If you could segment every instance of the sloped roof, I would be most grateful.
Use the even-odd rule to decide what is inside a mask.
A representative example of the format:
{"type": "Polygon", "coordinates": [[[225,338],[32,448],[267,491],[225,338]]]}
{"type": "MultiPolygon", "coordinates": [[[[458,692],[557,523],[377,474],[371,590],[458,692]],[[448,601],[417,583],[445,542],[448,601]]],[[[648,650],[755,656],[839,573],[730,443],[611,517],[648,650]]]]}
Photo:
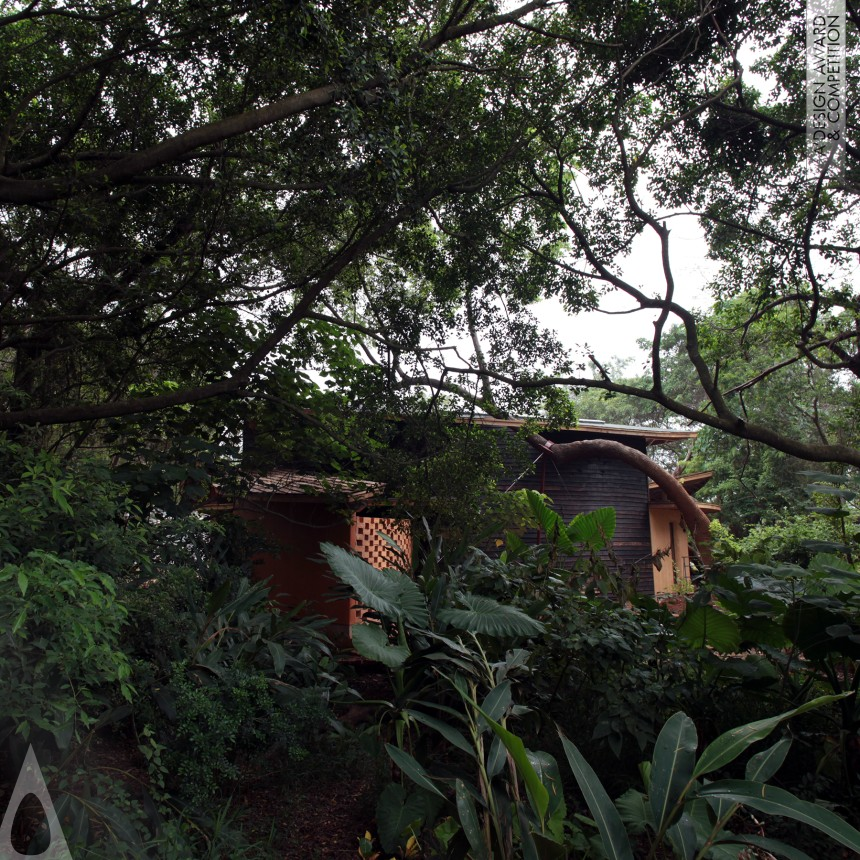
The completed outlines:
{"type": "MultiPolygon", "coordinates": [[[[714,472],[711,470],[684,475],[677,478],[689,494],[693,495],[707,483],[713,476],[714,472]]],[[[662,501],[664,497],[664,493],[656,482],[651,481],[649,484],[649,496],[652,501],[662,501]]]]}
{"type": "MultiPolygon", "coordinates": [[[[662,441],[693,439],[699,434],[693,430],[671,430],[642,426],[613,424],[594,419],[580,419],[575,426],[560,428],[566,431],[592,434],[599,433],[610,435],[644,437],[647,445],[662,441]]],[[[526,423],[526,419],[517,417],[511,418],[497,418],[487,415],[476,415],[473,420],[482,426],[519,428],[526,423]]]]}
{"type": "MultiPolygon", "coordinates": [[[[714,471],[695,472],[677,478],[688,493],[692,496],[708,482],[713,477],[714,471]]],[[[649,508],[676,508],[675,504],[669,500],[665,493],[655,482],[651,481],[649,485],[649,508]]],[[[722,505],[696,500],[697,506],[706,513],[719,513],[722,505]]]]}
{"type": "Polygon", "coordinates": [[[293,469],[279,468],[257,476],[253,479],[249,489],[250,495],[269,495],[288,496],[297,499],[312,500],[321,496],[344,496],[351,502],[368,500],[382,495],[384,491],[384,484],[356,479],[346,479],[315,474],[303,473],[293,469]]]}

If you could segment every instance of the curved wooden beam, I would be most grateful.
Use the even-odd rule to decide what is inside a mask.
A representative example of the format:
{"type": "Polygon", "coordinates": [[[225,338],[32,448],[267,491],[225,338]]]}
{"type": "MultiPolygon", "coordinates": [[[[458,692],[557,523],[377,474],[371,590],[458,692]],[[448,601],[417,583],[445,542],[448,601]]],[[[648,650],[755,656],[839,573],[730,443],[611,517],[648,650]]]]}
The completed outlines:
{"type": "Polygon", "coordinates": [[[642,472],[661,487],[668,497],[677,507],[694,538],[700,541],[707,541],[710,533],[710,521],[681,483],[677,479],[651,459],[635,449],[621,443],[609,440],[584,440],[566,443],[554,443],[537,434],[528,437],[528,442],[537,449],[545,453],[557,464],[563,464],[582,459],[604,458],[619,460],[642,472]]]}

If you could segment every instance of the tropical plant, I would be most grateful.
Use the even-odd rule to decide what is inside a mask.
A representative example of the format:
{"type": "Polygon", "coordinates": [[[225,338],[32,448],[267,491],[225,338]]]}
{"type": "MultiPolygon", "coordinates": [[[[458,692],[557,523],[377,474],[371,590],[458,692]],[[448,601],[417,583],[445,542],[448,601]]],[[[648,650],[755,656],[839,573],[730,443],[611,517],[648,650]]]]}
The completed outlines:
{"type": "Polygon", "coordinates": [[[304,758],[326,720],[332,692],[339,687],[330,642],[322,631],[327,622],[320,618],[300,616],[300,608],[284,612],[270,600],[268,584],[227,580],[207,597],[206,604],[184,618],[188,629],[182,659],[173,663],[165,674],[159,664],[138,663],[138,670],[152,698],[136,703],[141,718],[157,725],[156,739],[164,753],[148,759],[154,778],[159,780],[158,769],[166,762],[175,778],[170,786],[198,806],[217,792],[229,788],[238,776],[237,755],[277,751],[287,767],[304,758]]]}
{"type": "Polygon", "coordinates": [[[790,860],[809,860],[804,852],[766,836],[728,830],[729,825],[743,806],[768,815],[786,816],[815,828],[854,852],[860,851],[860,832],[824,806],[799,799],[786,790],[767,784],[784,762],[791,740],[784,739],[751,757],[746,763],[744,779],[719,779],[713,782],[705,777],[725,768],[753,744],[768,737],[781,722],[840,697],[820,697],[790,711],[732,729],[713,740],[697,758],[698,735],[691,719],[681,712],[670,717],[659,734],[651,761],[640,765],[645,791],[630,789],[614,802],[577,747],[563,736],[562,741],[567,758],[600,836],[602,851],[596,855],[617,860],[634,860],[634,844],[645,843],[647,860],[664,856],[666,851],[685,860],[737,857],[741,848],[760,849],[790,860]]]}
{"type": "Polygon", "coordinates": [[[521,738],[508,729],[508,720],[530,709],[512,703],[512,688],[517,670],[523,667],[527,654],[523,651],[510,652],[502,663],[490,664],[479,650],[481,658],[473,663],[473,672],[443,676],[460,697],[462,710],[428,702],[406,712],[421,728],[436,732],[462,756],[446,761],[444,767],[426,768],[402,746],[386,745],[387,752],[399,769],[422,791],[409,793],[394,782],[382,795],[377,809],[383,848],[397,844],[392,838],[419,834],[422,825],[431,824],[440,813],[440,800],[447,815],[432,830],[432,838],[450,856],[458,841],[465,841],[469,855],[477,860],[495,857],[563,858],[566,810],[558,766],[551,754],[526,750],[521,738]],[[427,804],[427,792],[437,797],[436,804],[427,804]],[[490,690],[478,705],[479,689],[490,690]],[[448,787],[449,795],[442,794],[441,787],[448,787]]]}
{"type": "Polygon", "coordinates": [[[353,627],[353,646],[363,655],[398,670],[404,667],[409,658],[418,657],[439,639],[463,633],[511,639],[533,636],[544,630],[541,623],[515,607],[503,604],[491,598],[474,594],[462,589],[442,574],[422,583],[427,593],[408,575],[392,568],[380,570],[344,549],[329,543],[322,543],[321,549],[334,575],[353,590],[360,604],[370,610],[368,622],[353,627]]]}
{"type": "Polygon", "coordinates": [[[815,482],[806,487],[816,503],[808,517],[835,519],[838,530],[798,543],[805,556],[804,564],[771,558],[767,552],[731,550],[730,563],[713,571],[705,592],[695,602],[713,601],[717,606],[701,606],[688,631],[697,633],[722,652],[747,652],[740,658],[736,653],[719,661],[737,678],[777,695],[780,700],[796,704],[823,685],[835,693],[849,693],[839,703],[841,749],[860,728],[860,708],[857,701],[857,687],[860,680],[860,576],[851,560],[854,552],[852,506],[857,491],[851,486],[852,478],[815,472],[815,482]],[[821,504],[822,498],[831,500],[829,504],[821,504]]]}
{"type": "Polygon", "coordinates": [[[544,718],[555,721],[569,735],[594,747],[608,747],[617,759],[629,761],[631,741],[640,753],[652,745],[666,717],[679,708],[688,708],[692,700],[700,695],[694,684],[699,657],[698,647],[688,645],[676,632],[674,622],[665,611],[648,612],[634,606],[625,606],[608,600],[569,592],[565,601],[554,607],[546,621],[546,632],[534,646],[531,662],[533,673],[527,680],[528,697],[544,718]]]}
{"type": "MultiPolygon", "coordinates": [[[[536,774],[541,761],[546,780],[553,780],[549,759],[528,762],[521,740],[504,735],[506,716],[523,712],[513,702],[511,687],[517,674],[524,672],[528,651],[515,647],[505,654],[505,649],[541,633],[544,625],[518,608],[468,591],[464,580],[438,570],[417,582],[402,571],[375,569],[361,559],[334,545],[322,544],[322,550],[336,577],[350,585],[368,613],[365,623],[352,627],[353,646],[362,654],[391,668],[395,699],[390,709],[395,719],[393,741],[385,746],[391,759],[423,791],[408,793],[397,784],[384,789],[378,810],[382,847],[392,850],[435,820],[445,796],[419,760],[423,734],[429,729],[440,734],[456,757],[466,757],[466,770],[450,762],[457,775],[441,778],[453,791],[455,800],[449,811],[459,824],[440,823],[433,837],[445,844],[460,837],[481,857],[495,848],[510,858],[514,843],[561,839],[562,811],[555,802],[550,836],[547,791],[536,774]],[[501,777],[507,760],[506,743],[518,744],[507,782],[501,777]],[[532,806],[519,804],[518,778],[530,785],[532,806]],[[497,725],[500,741],[490,742],[497,725]],[[487,653],[503,654],[497,661],[487,653]]],[[[557,768],[554,790],[558,799],[557,768]]]]}
{"type": "Polygon", "coordinates": [[[126,616],[125,608],[117,601],[113,579],[88,564],[35,549],[16,562],[0,567],[0,626],[4,643],[0,656],[0,675],[3,684],[0,699],[0,744],[12,736],[42,746],[47,735],[52,738],[57,748],[66,751],[74,740],[80,741],[117,703],[132,701],[131,666],[128,657],[120,648],[120,632],[126,616]]]}

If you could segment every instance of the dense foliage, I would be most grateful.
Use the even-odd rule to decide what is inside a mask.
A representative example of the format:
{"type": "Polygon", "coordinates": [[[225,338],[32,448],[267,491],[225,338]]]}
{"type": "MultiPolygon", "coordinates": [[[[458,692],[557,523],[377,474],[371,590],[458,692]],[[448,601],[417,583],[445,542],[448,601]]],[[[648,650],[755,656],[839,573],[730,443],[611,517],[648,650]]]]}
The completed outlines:
{"type": "MultiPolygon", "coordinates": [[[[310,408],[347,421],[368,400],[395,413],[410,391],[423,390],[510,413],[564,408],[564,385],[585,385],[638,396],[684,417],[806,459],[860,463],[855,440],[825,435],[811,440],[789,423],[775,427],[743,406],[758,385],[822,370],[857,376],[856,295],[850,269],[856,248],[853,181],[804,179],[803,8],[795,3],[569,3],[535,0],[508,9],[487,0],[388,0],[384,2],[156,2],[140,7],[122,0],[76,0],[71,4],[4,2],[0,16],[0,208],[3,428],[39,424],[39,440],[95,442],[106,418],[183,425],[186,436],[219,426],[235,438],[242,420],[262,405],[277,405],[303,421],[310,408]],[[620,292],[655,325],[648,372],[636,385],[583,372],[588,346],[573,351],[535,324],[527,305],[542,297],[557,297],[568,314],[596,306],[607,289],[620,292]],[[723,332],[677,303],[672,270],[674,249],[666,213],[693,212],[705,226],[711,255],[722,264],[712,289],[729,310],[723,332]],[[620,261],[643,230],[658,240],[663,277],[658,291],[618,276],[620,261]],[[672,391],[662,357],[673,322],[680,327],[688,387],[672,391]],[[777,344],[774,361],[730,362],[711,343],[715,336],[745,353],[777,344]],[[774,89],[758,93],[739,57],[740,45],[757,55],[753,66],[774,89]],[[306,374],[310,367],[329,377],[331,398],[320,393],[306,374]]],[[[848,104],[854,104],[857,17],[848,7],[848,104]]],[[[847,122],[846,178],[856,174],[855,124],[847,122]]]]}
{"type": "MultiPolygon", "coordinates": [[[[282,613],[269,599],[265,584],[250,584],[236,524],[212,522],[197,514],[143,515],[117,472],[87,461],[64,463],[59,457],[3,440],[0,452],[4,465],[4,493],[0,507],[0,628],[4,643],[0,659],[0,752],[13,772],[30,744],[52,780],[56,805],[70,826],[66,832],[76,856],[197,856],[207,842],[214,851],[243,850],[241,832],[226,827],[219,837],[209,804],[225,802],[239,775],[238,761],[263,749],[289,763],[299,763],[318,743],[329,716],[329,702],[339,683],[323,621],[282,613]],[[99,734],[111,731],[118,745],[139,750],[148,771],[147,785],[138,785],[132,773],[115,767],[88,769],[77,763],[99,734]]],[[[155,479],[140,486],[158,497],[163,485],[155,479]]]]}
{"type": "MultiPolygon", "coordinates": [[[[229,798],[250,772],[316,771],[353,732],[335,717],[354,701],[320,619],[280,611],[249,571],[254,545],[238,522],[212,515],[211,493],[243,492],[247,467],[289,462],[308,470],[385,481],[398,514],[413,519],[415,552],[385,572],[330,544],[324,557],[369,613],[353,634],[355,650],[387,671],[390,695],[363,704],[372,717],[361,738],[380,776],[376,831],[359,840],[359,854],[442,857],[738,857],[739,846],[800,858],[809,833],[787,848],[772,838],[784,815],[858,852],[860,834],[843,820],[857,794],[860,744],[856,482],[860,303],[856,288],[857,123],[849,116],[845,176],[804,177],[803,6],[782,0],[648,3],[464,0],[151,0],[0,1],[0,429],[0,692],[0,754],[14,771],[29,743],[38,751],[72,847],[83,857],[234,857],[266,855],[235,824],[229,798]],[[648,409],[613,400],[610,407],[643,423],[681,420],[706,425],[688,468],[711,468],[734,531],[716,533],[717,565],[677,616],[632,590],[611,562],[615,513],[604,508],[563,523],[539,494],[502,498],[495,492],[499,450],[462,417],[478,409],[572,423],[571,386],[637,397],[648,409]],[[606,291],[618,291],[655,325],[645,372],[621,377],[605,358],[540,329],[528,305],[553,296],[568,315],[599,306],[606,291]],[[683,212],[699,219],[719,268],[710,289],[718,304],[702,315],[677,303],[670,219],[683,212]],[[662,275],[658,290],[618,273],[636,235],[656,238],[662,275]],[[107,739],[137,756],[121,769],[84,767],[89,751],[107,739]],[[813,478],[814,513],[803,513],[795,460],[842,464],[813,478]],[[487,542],[518,517],[540,528],[546,542],[532,548],[515,534],[487,542]],[[751,50],[771,92],[753,88],[739,48],[751,50]],[[784,735],[766,749],[750,747],[777,730],[784,735]]],[[[848,105],[856,105],[858,12],[848,3],[848,105]]]]}

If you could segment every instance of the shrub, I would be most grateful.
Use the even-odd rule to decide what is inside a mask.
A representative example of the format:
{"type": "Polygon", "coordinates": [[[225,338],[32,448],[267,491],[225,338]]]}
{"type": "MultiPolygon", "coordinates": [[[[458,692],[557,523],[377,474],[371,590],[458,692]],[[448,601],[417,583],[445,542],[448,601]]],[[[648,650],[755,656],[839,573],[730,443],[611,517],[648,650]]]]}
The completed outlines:
{"type": "Polygon", "coordinates": [[[5,738],[14,732],[27,741],[35,729],[52,734],[58,748],[65,749],[73,738],[90,727],[118,694],[131,701],[130,663],[119,647],[120,629],[127,613],[115,598],[115,588],[111,578],[85,563],[63,558],[42,550],[33,550],[16,564],[6,564],[0,571],[0,618],[4,632],[4,646],[0,652],[0,672],[5,690],[0,691],[0,728],[5,738]]]}
{"type": "Polygon", "coordinates": [[[689,699],[689,655],[685,655],[672,630],[655,617],[600,599],[590,599],[572,592],[565,603],[557,607],[548,618],[546,636],[533,648],[531,682],[535,687],[533,700],[568,733],[584,742],[598,741],[606,744],[619,757],[624,744],[633,740],[641,753],[653,742],[666,716],[689,699]],[[592,735],[583,737],[584,725],[592,735]]]}
{"type": "Polygon", "coordinates": [[[305,758],[314,735],[326,712],[319,698],[299,697],[285,704],[280,701],[262,672],[235,668],[206,683],[201,682],[199,674],[190,670],[187,664],[175,663],[170,681],[175,719],[172,729],[173,737],[167,757],[168,766],[177,776],[179,793],[196,806],[200,806],[239,777],[239,758],[242,753],[258,756],[277,752],[279,764],[286,767],[305,758]]]}

